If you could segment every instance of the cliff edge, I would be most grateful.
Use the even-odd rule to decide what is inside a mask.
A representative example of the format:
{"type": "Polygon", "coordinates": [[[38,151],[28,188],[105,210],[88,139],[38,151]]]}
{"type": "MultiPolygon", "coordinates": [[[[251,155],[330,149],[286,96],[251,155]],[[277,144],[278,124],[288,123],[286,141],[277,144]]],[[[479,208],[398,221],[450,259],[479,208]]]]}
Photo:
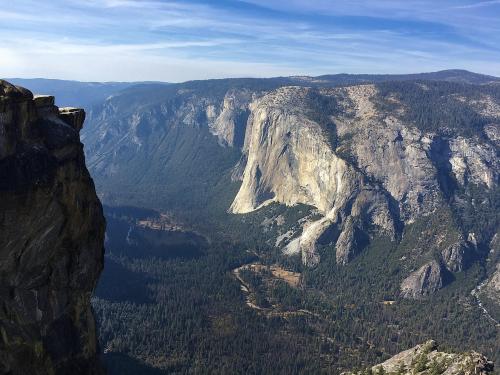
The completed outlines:
{"type": "Polygon", "coordinates": [[[78,135],[86,116],[82,109],[56,107],[52,96],[35,96],[29,91],[0,79],[0,374],[98,374],[103,373],[97,358],[97,337],[90,301],[91,295],[103,267],[103,250],[105,223],[101,205],[96,194],[93,182],[86,167],[82,145],[78,135]]]}

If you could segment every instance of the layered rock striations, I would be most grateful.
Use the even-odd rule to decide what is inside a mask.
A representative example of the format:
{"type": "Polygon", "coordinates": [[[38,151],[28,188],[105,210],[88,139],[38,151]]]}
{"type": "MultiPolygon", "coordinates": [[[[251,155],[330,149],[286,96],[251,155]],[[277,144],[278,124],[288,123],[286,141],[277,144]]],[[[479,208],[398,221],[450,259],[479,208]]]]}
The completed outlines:
{"type": "Polygon", "coordinates": [[[91,295],[103,266],[103,249],[105,225],[102,209],[86,166],[79,135],[85,116],[83,110],[71,108],[58,109],[54,104],[54,98],[49,96],[34,96],[27,90],[0,80],[0,374],[98,374],[102,372],[97,357],[97,342],[95,324],[90,303],[91,295]]]}

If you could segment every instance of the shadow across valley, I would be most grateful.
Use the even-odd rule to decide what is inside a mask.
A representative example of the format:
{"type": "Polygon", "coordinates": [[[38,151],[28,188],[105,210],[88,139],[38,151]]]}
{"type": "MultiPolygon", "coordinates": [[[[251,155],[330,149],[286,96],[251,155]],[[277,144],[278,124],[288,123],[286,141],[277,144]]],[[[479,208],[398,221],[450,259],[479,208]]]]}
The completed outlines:
{"type": "Polygon", "coordinates": [[[132,271],[128,269],[109,257],[105,257],[105,263],[104,270],[101,276],[95,292],[95,296],[112,302],[124,302],[126,301],[136,303],[151,303],[150,292],[147,285],[151,280],[146,274],[132,271]]]}
{"type": "Polygon", "coordinates": [[[169,373],[169,372],[149,366],[142,362],[125,354],[117,353],[108,353],[103,355],[103,359],[107,370],[109,374],[131,375],[135,375],[139,374],[144,375],[165,375],[169,373]]]}
{"type": "Polygon", "coordinates": [[[193,232],[182,230],[173,230],[162,227],[158,222],[160,214],[152,210],[138,209],[127,207],[105,207],[105,214],[107,222],[106,245],[106,250],[118,256],[123,255],[136,259],[155,258],[166,260],[179,258],[184,259],[194,259],[203,255],[203,249],[207,247],[207,242],[205,238],[193,232]],[[148,227],[143,223],[154,223],[155,227],[148,227]]]}

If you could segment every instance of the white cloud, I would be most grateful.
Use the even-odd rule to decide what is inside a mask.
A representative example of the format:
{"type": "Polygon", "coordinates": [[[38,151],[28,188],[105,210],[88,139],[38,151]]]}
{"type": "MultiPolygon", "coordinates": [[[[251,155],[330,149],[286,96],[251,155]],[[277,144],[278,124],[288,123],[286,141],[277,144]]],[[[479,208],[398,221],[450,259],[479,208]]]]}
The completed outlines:
{"type": "MultiPolygon", "coordinates": [[[[254,62],[239,62],[223,60],[212,60],[197,58],[184,58],[175,53],[155,54],[157,49],[170,49],[175,50],[186,45],[182,43],[168,43],[124,45],[111,45],[79,44],[69,41],[41,41],[16,39],[6,44],[4,40],[0,49],[0,76],[7,77],[41,77],[82,80],[87,81],[146,81],[155,80],[177,82],[194,79],[246,76],[262,77],[296,73],[294,68],[276,64],[269,64],[254,62]]],[[[190,45],[210,46],[224,41],[191,42],[190,45]]]]}
{"type": "Polygon", "coordinates": [[[15,46],[19,46],[24,50],[29,51],[30,54],[37,55],[53,55],[64,56],[68,55],[105,54],[119,54],[134,53],[148,51],[176,49],[199,47],[212,47],[234,43],[229,39],[221,39],[190,41],[181,41],[135,44],[96,44],[85,41],[77,40],[72,40],[65,38],[59,41],[53,41],[33,39],[12,38],[7,41],[4,41],[4,45],[9,45],[13,49],[19,49],[15,46]]]}
{"type": "MultiPolygon", "coordinates": [[[[265,63],[258,58],[241,60],[226,58],[222,56],[209,58],[191,57],[184,53],[184,47],[189,48],[182,42],[122,45],[108,45],[91,43],[87,41],[62,39],[58,40],[39,40],[15,38],[9,41],[0,37],[0,56],[0,75],[4,77],[40,77],[70,79],[89,81],[134,81],[157,80],[176,82],[195,79],[234,77],[264,77],[286,75],[316,75],[342,72],[359,73],[404,73],[444,69],[454,67],[469,68],[480,67],[482,72],[497,75],[500,71],[500,63],[489,63],[488,59],[469,61],[461,56],[471,54],[468,50],[456,49],[452,64],[448,58],[439,58],[416,45],[411,48],[395,48],[364,45],[361,49],[354,46],[340,50],[336,48],[307,50],[306,47],[295,47],[291,50],[274,51],[276,58],[265,63]],[[294,61],[293,55],[307,56],[311,64],[304,64],[294,61]]],[[[230,44],[231,40],[192,41],[190,45],[207,47],[230,44]]],[[[441,49],[450,49],[450,45],[443,44],[434,46],[441,49]]],[[[342,38],[333,42],[342,45],[342,38]]]]}
{"type": "Polygon", "coordinates": [[[468,4],[466,5],[457,6],[454,8],[459,9],[469,9],[478,8],[487,7],[500,4],[500,0],[490,0],[488,1],[483,1],[475,3],[468,4]]]}

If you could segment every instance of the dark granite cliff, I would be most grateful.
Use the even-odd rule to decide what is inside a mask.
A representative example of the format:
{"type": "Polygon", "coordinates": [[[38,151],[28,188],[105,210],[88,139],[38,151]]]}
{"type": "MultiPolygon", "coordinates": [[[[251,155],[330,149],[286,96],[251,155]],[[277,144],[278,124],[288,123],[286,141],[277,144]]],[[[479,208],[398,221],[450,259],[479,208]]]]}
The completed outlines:
{"type": "Polygon", "coordinates": [[[102,209],[86,166],[79,133],[85,118],[84,110],[69,108],[58,109],[54,104],[54,98],[49,96],[35,96],[29,91],[0,80],[0,374],[100,374],[102,370],[97,357],[97,343],[95,323],[90,303],[91,295],[103,266],[103,249],[105,225],[102,209]]]}

